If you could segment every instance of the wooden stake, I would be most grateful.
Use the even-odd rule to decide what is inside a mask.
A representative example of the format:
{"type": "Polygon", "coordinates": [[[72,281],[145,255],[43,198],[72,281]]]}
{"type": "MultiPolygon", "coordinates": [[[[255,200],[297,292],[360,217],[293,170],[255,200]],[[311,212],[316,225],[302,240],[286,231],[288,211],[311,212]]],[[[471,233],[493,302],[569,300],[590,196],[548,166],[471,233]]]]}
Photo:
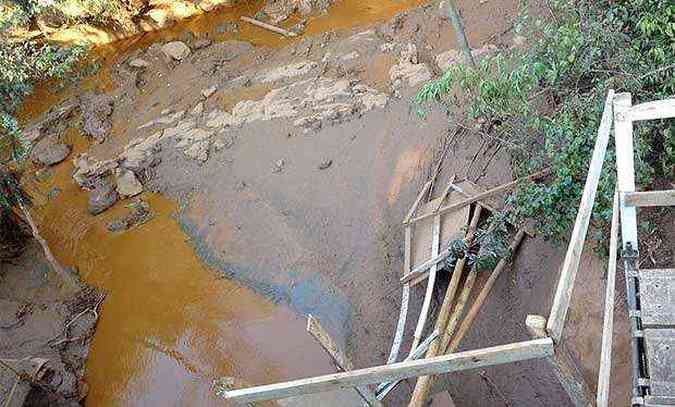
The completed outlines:
{"type": "MultiPolygon", "coordinates": [[[[310,333],[331,357],[339,368],[343,371],[350,371],[354,369],[353,363],[347,358],[345,354],[338,349],[337,345],[330,336],[320,324],[318,320],[311,315],[308,315],[307,322],[307,332],[310,333]]],[[[357,392],[366,403],[372,407],[382,407],[382,403],[377,398],[374,393],[366,386],[360,386],[355,388],[357,392]]]]}
{"type": "MultiPolygon", "coordinates": [[[[456,263],[446,293],[435,324],[435,330],[441,334],[441,338],[443,337],[442,333],[445,331],[454,299],[461,278],[466,258],[461,258],[456,263]]],[[[411,399],[410,406],[422,406],[426,400],[433,382],[433,376],[423,376],[418,379],[411,399]]],[[[474,211],[465,239],[467,245],[471,245],[480,217],[482,208],[476,204],[474,211]]],[[[430,358],[437,356],[445,346],[440,345],[442,341],[438,340],[431,343],[425,357],[430,358]]]]}
{"type": "MultiPolygon", "coordinates": [[[[464,319],[457,332],[457,336],[451,341],[446,351],[448,353],[452,353],[456,351],[464,337],[467,333],[491,290],[500,274],[505,267],[510,257],[508,258],[502,258],[497,265],[481,290],[481,291],[464,319]]],[[[510,253],[514,254],[519,246],[525,234],[524,230],[522,229],[517,232],[509,248],[510,253]]]]}
{"type": "Polygon", "coordinates": [[[462,20],[460,15],[455,5],[453,0],[447,0],[448,6],[448,15],[455,31],[457,41],[464,56],[467,65],[475,67],[476,65],[472,55],[471,51],[465,32],[462,20]]]}

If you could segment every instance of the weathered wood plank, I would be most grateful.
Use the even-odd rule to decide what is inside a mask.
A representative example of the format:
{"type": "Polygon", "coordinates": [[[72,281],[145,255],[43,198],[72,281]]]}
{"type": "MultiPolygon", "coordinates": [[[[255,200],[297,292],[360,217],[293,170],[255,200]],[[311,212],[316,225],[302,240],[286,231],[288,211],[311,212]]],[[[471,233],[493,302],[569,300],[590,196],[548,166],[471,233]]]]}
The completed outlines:
{"type": "Polygon", "coordinates": [[[547,330],[556,343],[561,339],[562,332],[570,302],[576,276],[590,220],[607,147],[609,141],[612,122],[612,104],[615,93],[610,89],[605,104],[603,113],[582,196],[581,201],[572,233],[561,271],[550,314],[547,324],[547,330]]]}
{"type": "Polygon", "coordinates": [[[634,105],[628,112],[628,116],[631,121],[635,121],[650,120],[671,118],[675,117],[675,98],[671,98],[669,99],[660,100],[634,105]]]}
{"type": "Polygon", "coordinates": [[[432,184],[432,181],[428,181],[418,195],[415,200],[409,211],[404,219],[403,224],[409,224],[410,220],[415,213],[421,201],[426,194],[429,190],[432,184]]]}
{"type": "Polygon", "coordinates": [[[549,337],[468,351],[426,359],[404,362],[333,374],[235,390],[224,392],[223,399],[239,402],[250,402],[277,399],[298,395],[322,392],[342,388],[352,387],[425,375],[446,373],[533,359],[548,357],[554,355],[553,342],[549,337]]]}
{"type": "Polygon", "coordinates": [[[596,400],[598,407],[604,407],[608,406],[609,391],[611,367],[612,345],[613,333],[613,316],[615,297],[615,284],[618,244],[619,220],[619,208],[618,189],[614,195],[610,237],[609,255],[607,271],[602,340],[600,362],[600,366],[598,376],[598,388],[596,400]]]}
{"type": "MultiPolygon", "coordinates": [[[[429,278],[427,282],[427,289],[414,334],[412,348],[415,349],[421,340],[424,328],[427,320],[431,302],[434,292],[438,267],[436,263],[430,267],[429,278]]],[[[434,218],[432,229],[432,257],[437,257],[439,252],[441,228],[441,215],[437,214],[434,218]]]]}
{"type": "Polygon", "coordinates": [[[660,191],[630,192],[624,193],[624,205],[632,207],[647,207],[670,206],[675,206],[675,190],[662,190],[660,191]]]}
{"type": "MultiPolygon", "coordinates": [[[[438,209],[437,213],[441,214],[450,211],[456,210],[471,204],[472,203],[491,197],[499,193],[506,191],[515,187],[518,183],[523,182],[536,180],[548,175],[551,171],[549,168],[530,175],[526,177],[520,178],[510,182],[488,190],[481,194],[476,195],[458,203],[447,205],[438,209]]],[[[435,215],[434,211],[408,220],[403,222],[406,223],[404,224],[417,222],[435,215]]]]}

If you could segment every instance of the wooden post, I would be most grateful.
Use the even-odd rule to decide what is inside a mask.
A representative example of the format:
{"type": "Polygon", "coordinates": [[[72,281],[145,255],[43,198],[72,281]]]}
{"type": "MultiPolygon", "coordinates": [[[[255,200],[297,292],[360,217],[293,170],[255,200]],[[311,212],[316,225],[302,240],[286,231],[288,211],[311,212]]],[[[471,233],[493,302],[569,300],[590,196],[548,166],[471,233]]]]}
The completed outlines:
{"type": "Polygon", "coordinates": [[[607,147],[609,140],[612,121],[612,105],[615,93],[610,89],[606,100],[602,117],[582,196],[581,201],[560,275],[548,321],[547,330],[555,342],[560,341],[566,316],[570,303],[574,283],[578,269],[588,227],[590,220],[607,147]]]}
{"type": "Polygon", "coordinates": [[[448,4],[448,15],[455,31],[458,44],[464,56],[467,65],[475,67],[476,65],[471,52],[471,49],[468,42],[461,17],[454,3],[454,0],[446,0],[448,4]]]}
{"type": "MultiPolygon", "coordinates": [[[[411,350],[414,350],[420,343],[425,325],[427,320],[432,297],[433,297],[435,286],[438,266],[435,264],[431,266],[428,280],[427,281],[427,289],[414,334],[411,350]]],[[[432,245],[431,256],[434,257],[438,256],[440,245],[441,224],[440,213],[434,217],[432,228],[432,245]]]]}
{"type": "MultiPolygon", "coordinates": [[[[457,260],[441,307],[435,325],[435,330],[437,330],[442,338],[448,322],[452,305],[461,277],[466,259],[462,258],[457,260]]],[[[423,376],[418,379],[410,402],[410,406],[422,406],[427,398],[433,382],[433,376],[423,376]]],[[[482,208],[476,204],[473,215],[466,233],[465,241],[469,246],[473,239],[480,217],[482,208]]],[[[437,356],[445,346],[441,345],[442,340],[432,342],[425,357],[429,358],[437,356]]]]}
{"type": "MultiPolygon", "coordinates": [[[[593,407],[591,392],[575,362],[568,350],[560,343],[556,343],[554,349],[554,354],[546,359],[551,367],[554,374],[563,388],[567,393],[572,403],[577,407],[593,407]]],[[[529,332],[533,337],[538,338],[546,337],[546,318],[539,315],[528,315],[526,319],[526,326],[529,332]]]]}
{"type": "Polygon", "coordinates": [[[598,378],[597,407],[607,407],[608,405],[611,365],[613,330],[613,316],[615,297],[615,283],[618,243],[619,213],[619,207],[618,188],[614,195],[610,237],[609,256],[607,272],[603,327],[599,374],[598,378]]]}
{"type": "Polygon", "coordinates": [[[235,402],[251,402],[284,398],[298,395],[316,393],[349,387],[353,387],[426,375],[447,373],[546,357],[553,355],[553,343],[550,337],[468,351],[426,359],[416,360],[321,376],[290,381],[286,382],[228,391],[221,394],[223,398],[235,402]]]}
{"type": "Polygon", "coordinates": [[[675,98],[671,98],[669,99],[659,100],[640,104],[632,106],[628,112],[629,117],[631,121],[637,121],[672,118],[675,117],[675,98]]]}
{"type": "Polygon", "coordinates": [[[525,234],[524,230],[520,229],[517,233],[510,245],[509,251],[512,255],[507,258],[502,258],[497,265],[488,279],[485,283],[475,301],[467,313],[465,318],[459,328],[456,337],[451,341],[446,350],[447,353],[452,353],[456,351],[464,337],[467,333],[486,299],[500,274],[506,265],[511,256],[515,253],[521,242],[525,234]]]}

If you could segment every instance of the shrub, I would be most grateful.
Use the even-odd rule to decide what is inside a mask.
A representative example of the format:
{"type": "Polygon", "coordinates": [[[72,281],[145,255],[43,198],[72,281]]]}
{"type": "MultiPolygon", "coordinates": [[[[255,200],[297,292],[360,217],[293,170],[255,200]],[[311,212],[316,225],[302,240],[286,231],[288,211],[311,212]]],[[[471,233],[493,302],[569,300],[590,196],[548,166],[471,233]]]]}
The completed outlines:
{"type": "MultiPolygon", "coordinates": [[[[467,115],[482,129],[488,131],[511,150],[515,174],[523,175],[549,165],[554,172],[548,184],[531,184],[517,190],[510,198],[516,218],[531,217],[537,219],[539,228],[547,237],[559,240],[565,236],[574,222],[607,92],[611,88],[619,92],[631,92],[635,103],[670,97],[675,91],[675,6],[670,0],[637,0],[588,2],[569,0],[550,0],[548,5],[552,19],[533,19],[523,11],[515,32],[532,41],[526,49],[510,49],[482,60],[477,67],[453,66],[438,79],[424,86],[413,101],[422,108],[433,100],[451,104],[450,90],[457,89],[468,103],[467,115]]],[[[654,121],[636,126],[636,171],[639,183],[646,184],[657,178],[675,179],[675,127],[671,121],[654,121]]],[[[609,148],[593,215],[593,223],[602,229],[607,227],[610,218],[615,179],[614,150],[609,148]]]]}

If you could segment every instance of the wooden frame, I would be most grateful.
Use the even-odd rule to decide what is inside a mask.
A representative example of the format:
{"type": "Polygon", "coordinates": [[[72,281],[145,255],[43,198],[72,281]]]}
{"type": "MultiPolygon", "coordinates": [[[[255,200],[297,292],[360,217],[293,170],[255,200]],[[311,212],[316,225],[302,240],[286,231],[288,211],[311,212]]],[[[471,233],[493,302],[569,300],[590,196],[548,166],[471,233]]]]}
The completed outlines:
{"type": "Polygon", "coordinates": [[[575,279],[578,269],[593,206],[611,130],[614,93],[611,89],[606,99],[603,113],[585,185],[575,223],[561,271],[550,314],[547,324],[547,330],[556,343],[560,341],[565,320],[569,306],[575,279]]]}
{"type": "Polygon", "coordinates": [[[352,371],[296,380],[291,381],[223,392],[223,399],[239,402],[252,402],[277,399],[300,395],[329,391],[340,388],[360,386],[425,375],[441,374],[533,359],[549,357],[554,354],[553,341],[549,338],[542,338],[527,341],[446,355],[432,358],[402,362],[352,371]]]}

